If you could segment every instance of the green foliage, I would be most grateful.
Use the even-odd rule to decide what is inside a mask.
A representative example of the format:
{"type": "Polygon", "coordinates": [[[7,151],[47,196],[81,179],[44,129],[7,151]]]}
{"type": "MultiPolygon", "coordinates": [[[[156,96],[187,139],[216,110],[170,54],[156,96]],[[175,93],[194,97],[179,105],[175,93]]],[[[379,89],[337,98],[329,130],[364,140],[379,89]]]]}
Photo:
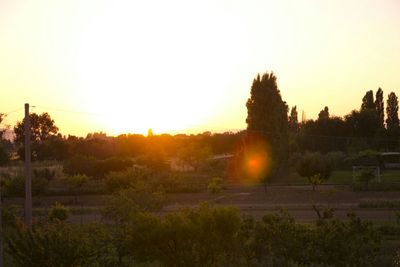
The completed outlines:
{"type": "Polygon", "coordinates": [[[298,174],[303,177],[306,177],[313,186],[313,190],[315,190],[315,186],[325,180],[329,178],[331,174],[331,169],[329,160],[324,156],[317,152],[314,153],[306,152],[301,159],[298,164],[297,169],[298,174]]]}
{"type": "Polygon", "coordinates": [[[69,215],[70,212],[68,208],[61,204],[57,202],[55,202],[55,204],[51,206],[51,207],[48,213],[48,219],[51,221],[59,220],[60,221],[65,221],[68,219],[69,215]]]}
{"type": "Polygon", "coordinates": [[[326,105],[324,108],[324,109],[319,112],[318,116],[318,120],[325,120],[329,119],[330,115],[329,113],[329,109],[326,105]]]}
{"type": "Polygon", "coordinates": [[[17,222],[17,221],[21,220],[22,210],[22,209],[20,206],[16,205],[5,204],[3,203],[1,208],[2,214],[2,226],[5,228],[11,227],[15,227],[17,222]]]}
{"type": "Polygon", "coordinates": [[[71,176],[67,177],[68,187],[69,185],[69,190],[74,193],[75,197],[75,202],[77,202],[77,196],[84,185],[88,183],[89,179],[88,176],[87,176],[83,174],[78,174],[71,176]]]}
{"type": "Polygon", "coordinates": [[[323,153],[331,151],[346,151],[348,142],[344,136],[350,136],[349,129],[342,117],[329,116],[331,117],[324,117],[324,119],[312,120],[308,120],[302,123],[299,133],[295,141],[300,151],[319,151],[323,153]]]}
{"type": "Polygon", "coordinates": [[[191,209],[182,209],[178,211],[169,213],[162,218],[146,213],[141,213],[133,219],[128,231],[128,246],[134,257],[140,262],[151,262],[155,260],[164,266],[232,266],[234,263],[233,259],[235,256],[233,253],[237,244],[237,235],[241,221],[238,210],[233,208],[212,208],[204,203],[197,208],[191,209]]]}
{"type": "Polygon", "coordinates": [[[182,165],[191,167],[196,171],[197,171],[201,168],[200,167],[204,166],[212,154],[212,151],[210,146],[203,146],[200,144],[196,143],[192,143],[184,147],[182,147],[178,153],[179,157],[179,159],[182,165]]]}
{"type": "Polygon", "coordinates": [[[6,249],[8,254],[12,256],[13,260],[17,266],[48,267],[58,266],[61,267],[84,266],[90,258],[92,252],[87,248],[85,238],[74,231],[72,227],[60,222],[55,223],[35,224],[28,228],[22,225],[16,228],[16,230],[8,235],[6,241],[6,249]]]}
{"type": "Polygon", "coordinates": [[[375,105],[373,92],[374,91],[371,90],[367,91],[362,100],[361,110],[375,110],[375,105]]]}
{"type": "Polygon", "coordinates": [[[35,168],[33,171],[34,177],[38,177],[47,179],[49,181],[54,180],[56,173],[57,172],[53,169],[49,168],[35,168]]]}
{"type": "Polygon", "coordinates": [[[396,200],[389,200],[385,201],[372,201],[360,202],[358,206],[360,208],[375,208],[380,209],[378,208],[387,209],[400,209],[400,201],[396,200]]]}
{"type": "MultiPolygon", "coordinates": [[[[9,153],[6,148],[1,139],[0,139],[0,166],[6,165],[10,161],[10,157],[9,153]]],[[[1,138],[1,134],[0,133],[0,138],[1,138]]]]}
{"type": "Polygon", "coordinates": [[[365,184],[365,187],[367,191],[369,188],[369,182],[375,178],[375,175],[374,170],[366,169],[368,170],[363,170],[360,175],[359,178],[360,181],[365,184]]]}
{"type": "MultiPolygon", "coordinates": [[[[43,152],[45,144],[45,142],[56,136],[58,132],[58,128],[53,120],[48,113],[43,113],[39,115],[35,113],[29,113],[30,120],[31,130],[31,139],[32,159],[35,160],[36,159],[41,160],[46,159],[48,154],[43,152]]],[[[14,128],[15,136],[16,134],[15,142],[19,147],[18,153],[20,158],[24,158],[24,127],[25,119],[18,122],[14,128]]]]}
{"type": "MultiPolygon", "coordinates": [[[[360,138],[361,137],[366,137],[370,138],[374,137],[378,129],[380,129],[380,120],[375,110],[376,109],[364,109],[359,111],[354,110],[349,114],[345,116],[345,121],[351,135],[352,136],[360,138]]],[[[371,144],[366,143],[365,145],[369,148],[371,144]]]]}
{"type": "Polygon", "coordinates": [[[350,213],[348,220],[336,220],[330,216],[320,216],[316,223],[298,224],[285,210],[264,216],[261,221],[248,217],[241,217],[238,209],[230,207],[212,207],[207,204],[202,204],[196,208],[185,208],[167,213],[161,216],[145,212],[140,208],[130,209],[130,206],[137,205],[137,201],[132,201],[131,194],[137,192],[125,192],[124,199],[113,208],[128,202],[125,206],[120,207],[121,214],[125,209],[125,214],[130,214],[122,224],[73,226],[58,221],[35,224],[30,229],[20,225],[13,231],[8,231],[6,237],[6,247],[17,266],[136,266],[137,264],[147,266],[282,266],[376,266],[380,245],[379,233],[391,235],[393,229],[398,232],[398,227],[374,229],[371,223],[364,222],[350,213]]]}
{"type": "Polygon", "coordinates": [[[64,172],[69,175],[84,174],[89,177],[96,178],[100,179],[105,177],[108,173],[112,172],[123,171],[127,169],[133,165],[132,161],[130,160],[118,158],[110,158],[102,160],[96,159],[95,157],[91,156],[76,155],[65,161],[64,160],[63,169],[64,172]]]}
{"type": "Polygon", "coordinates": [[[19,176],[15,177],[11,177],[7,179],[4,179],[2,186],[4,189],[4,194],[1,194],[8,197],[11,196],[23,196],[25,191],[25,181],[23,177],[22,176],[19,176]]]}
{"type": "Polygon", "coordinates": [[[385,114],[384,105],[384,101],[383,90],[380,88],[377,89],[375,100],[375,107],[377,115],[379,119],[381,129],[382,128],[384,128],[384,120],[385,114]]]}
{"type": "MultiPolygon", "coordinates": [[[[24,177],[20,176],[15,176],[17,177],[11,177],[7,179],[4,179],[3,185],[4,189],[4,195],[8,197],[16,196],[20,197],[24,196],[25,192],[25,181],[24,177]]],[[[47,192],[49,184],[49,182],[46,178],[38,177],[33,177],[32,180],[32,194],[35,196],[42,196],[47,192]]]]}
{"type": "Polygon", "coordinates": [[[276,80],[276,76],[272,73],[266,72],[261,78],[259,74],[253,81],[250,92],[250,97],[247,102],[246,105],[248,113],[246,121],[247,125],[247,133],[256,134],[262,136],[268,144],[270,148],[272,163],[270,169],[270,174],[272,177],[277,175],[287,157],[288,149],[288,133],[288,106],[282,99],[276,80]]]}
{"type": "Polygon", "coordinates": [[[105,185],[107,192],[112,193],[116,192],[120,190],[135,186],[139,181],[145,181],[150,182],[151,173],[147,170],[143,168],[132,167],[124,171],[112,172],[106,175],[105,185]]]}
{"type": "Polygon", "coordinates": [[[158,190],[154,188],[143,182],[139,182],[133,187],[129,187],[115,192],[112,196],[108,197],[105,205],[102,211],[103,216],[108,219],[110,219],[119,224],[127,223],[131,218],[133,216],[139,212],[144,212],[146,211],[151,212],[158,211],[162,208],[165,203],[166,199],[165,195],[162,190],[158,190]]]}
{"type": "Polygon", "coordinates": [[[379,158],[380,154],[378,151],[370,150],[363,150],[356,153],[350,155],[348,160],[350,161],[352,165],[361,166],[380,166],[380,163],[379,158]]]}
{"type": "Polygon", "coordinates": [[[327,218],[319,219],[315,225],[307,225],[296,224],[294,220],[287,212],[282,211],[271,215],[264,216],[262,221],[255,221],[250,218],[245,219],[241,235],[244,239],[241,243],[245,247],[241,250],[246,252],[247,265],[254,266],[374,266],[374,262],[376,258],[379,246],[379,240],[378,235],[370,223],[363,222],[354,216],[350,216],[347,221],[343,221],[327,218]]]}
{"type": "Polygon", "coordinates": [[[84,174],[90,177],[94,177],[95,173],[95,167],[97,160],[93,157],[89,157],[81,155],[76,155],[71,158],[63,162],[63,172],[69,175],[84,174]]]}
{"type": "Polygon", "coordinates": [[[392,92],[388,95],[386,111],[387,115],[386,122],[387,128],[391,130],[392,129],[398,129],[399,127],[399,121],[398,112],[399,108],[398,99],[395,93],[393,92],[392,92]]]}
{"type": "Polygon", "coordinates": [[[222,179],[219,177],[214,177],[209,183],[207,187],[208,192],[211,194],[217,194],[221,192],[223,188],[222,183],[222,179]]]}
{"type": "Polygon", "coordinates": [[[246,218],[241,236],[243,239],[241,243],[244,247],[244,251],[247,251],[247,265],[256,266],[288,266],[295,263],[300,264],[309,261],[308,253],[311,252],[309,247],[311,243],[309,239],[309,233],[310,229],[302,225],[296,224],[293,218],[285,211],[281,210],[280,212],[264,216],[262,221],[256,221],[250,218],[246,218]]]}

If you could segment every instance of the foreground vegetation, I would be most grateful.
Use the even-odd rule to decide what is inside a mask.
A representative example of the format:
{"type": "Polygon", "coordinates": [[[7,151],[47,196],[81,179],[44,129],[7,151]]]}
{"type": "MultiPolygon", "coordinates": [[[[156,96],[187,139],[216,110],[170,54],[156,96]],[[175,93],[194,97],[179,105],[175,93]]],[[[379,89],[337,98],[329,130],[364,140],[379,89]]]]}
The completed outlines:
{"type": "Polygon", "coordinates": [[[381,242],[380,234],[370,223],[362,221],[353,214],[349,214],[347,221],[334,220],[329,212],[325,212],[316,222],[306,225],[297,223],[287,212],[283,211],[264,216],[260,222],[250,217],[241,217],[237,208],[215,208],[204,203],[197,208],[185,208],[160,217],[150,213],[131,209],[127,214],[112,214],[123,219],[111,224],[69,225],[59,220],[47,220],[35,223],[30,229],[20,224],[9,225],[6,232],[6,247],[8,266],[311,266],[374,266],[378,264],[381,242]]]}

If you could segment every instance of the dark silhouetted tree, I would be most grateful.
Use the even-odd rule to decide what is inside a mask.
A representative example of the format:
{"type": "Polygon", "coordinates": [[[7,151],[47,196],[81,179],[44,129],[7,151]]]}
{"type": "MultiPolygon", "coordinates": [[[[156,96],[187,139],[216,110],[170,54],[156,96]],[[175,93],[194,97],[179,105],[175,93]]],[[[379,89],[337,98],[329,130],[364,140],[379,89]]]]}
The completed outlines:
{"type": "Polygon", "coordinates": [[[324,109],[319,112],[318,117],[319,120],[324,119],[329,119],[329,109],[326,105],[324,108],[324,109]]]}
{"type": "Polygon", "coordinates": [[[386,115],[387,115],[386,121],[387,129],[389,130],[393,129],[397,129],[399,127],[399,123],[398,110],[399,109],[398,104],[398,99],[395,93],[393,92],[391,92],[388,96],[386,111],[386,115]]]}
{"type": "Polygon", "coordinates": [[[297,107],[295,106],[294,105],[291,109],[289,117],[289,126],[290,132],[294,133],[298,132],[299,128],[298,117],[297,107]]]}
{"type": "MultiPolygon", "coordinates": [[[[4,129],[0,129],[0,165],[4,165],[4,164],[8,163],[9,159],[9,151],[7,151],[7,145],[8,141],[4,139],[3,140],[4,129]]],[[[2,113],[0,113],[0,126],[1,124],[5,115],[2,113]]]]}
{"type": "Polygon", "coordinates": [[[250,97],[247,102],[248,115],[246,120],[247,124],[247,132],[251,135],[255,134],[261,136],[267,143],[270,148],[272,163],[270,171],[270,176],[275,176],[280,170],[288,152],[288,105],[282,100],[280,92],[278,88],[275,74],[266,72],[261,78],[259,74],[253,81],[251,88],[250,97]]]}
{"type": "Polygon", "coordinates": [[[373,92],[374,91],[370,90],[368,91],[367,91],[362,100],[361,110],[371,109],[375,109],[375,106],[373,92]]]}
{"type": "Polygon", "coordinates": [[[383,128],[384,128],[384,103],[383,90],[380,88],[379,88],[376,93],[375,102],[375,107],[377,115],[379,119],[380,127],[383,128]]]}
{"type": "MultiPolygon", "coordinates": [[[[37,150],[41,150],[39,148],[44,142],[57,135],[58,131],[58,127],[56,126],[54,121],[48,113],[43,113],[39,115],[35,113],[31,113],[30,116],[31,129],[31,133],[32,151],[33,159],[41,159],[37,157],[37,150]]],[[[24,142],[24,126],[25,118],[21,122],[17,122],[16,126],[14,127],[14,131],[16,136],[15,143],[20,146],[18,153],[22,159],[24,152],[24,148],[23,150],[24,142]]]]}
{"type": "Polygon", "coordinates": [[[349,130],[350,135],[356,137],[366,137],[370,138],[374,136],[376,132],[379,128],[379,119],[375,111],[370,109],[358,111],[354,110],[349,114],[345,116],[345,121],[349,130]]]}
{"type": "Polygon", "coordinates": [[[300,130],[299,137],[297,140],[299,149],[302,151],[319,151],[324,153],[331,151],[339,151],[337,150],[345,151],[347,146],[347,139],[342,137],[350,136],[347,125],[341,117],[332,116],[326,119],[310,120],[306,121],[302,126],[300,130]]]}

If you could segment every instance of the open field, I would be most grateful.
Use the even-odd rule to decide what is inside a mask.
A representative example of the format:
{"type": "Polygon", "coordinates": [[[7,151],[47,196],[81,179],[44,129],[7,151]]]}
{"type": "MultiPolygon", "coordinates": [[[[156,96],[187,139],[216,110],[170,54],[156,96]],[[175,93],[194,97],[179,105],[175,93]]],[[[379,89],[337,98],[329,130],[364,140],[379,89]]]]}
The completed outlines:
{"type": "MultiPolygon", "coordinates": [[[[168,203],[163,209],[164,212],[187,206],[195,206],[199,203],[205,201],[218,206],[237,206],[243,214],[251,215],[257,218],[261,218],[265,214],[273,212],[280,208],[286,209],[297,219],[303,221],[315,220],[317,215],[312,206],[315,205],[321,209],[328,208],[332,208],[336,217],[341,218],[345,218],[348,212],[352,211],[362,218],[377,221],[391,221],[395,220],[395,214],[398,209],[385,207],[379,208],[370,208],[360,207],[360,203],[369,203],[392,202],[400,199],[400,191],[392,191],[376,192],[372,191],[364,192],[353,192],[350,187],[345,185],[322,185],[317,188],[316,193],[312,191],[311,186],[307,185],[277,186],[272,184],[265,193],[264,186],[229,186],[219,194],[210,194],[205,192],[195,193],[189,193],[167,194],[168,203]]],[[[70,207],[72,211],[70,220],[77,223],[95,221],[99,221],[101,217],[100,211],[107,196],[105,195],[82,195],[78,197],[78,204],[74,203],[73,196],[49,196],[38,198],[34,198],[35,208],[38,211],[46,209],[56,201],[60,202],[70,207]]],[[[11,198],[6,200],[7,203],[23,204],[23,198],[11,198]]]]}

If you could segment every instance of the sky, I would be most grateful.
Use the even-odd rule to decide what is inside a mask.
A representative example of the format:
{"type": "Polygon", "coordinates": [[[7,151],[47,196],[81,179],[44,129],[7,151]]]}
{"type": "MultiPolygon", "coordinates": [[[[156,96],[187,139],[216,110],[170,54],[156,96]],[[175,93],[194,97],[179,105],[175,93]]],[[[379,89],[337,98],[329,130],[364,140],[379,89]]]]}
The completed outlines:
{"type": "Polygon", "coordinates": [[[43,0],[0,0],[0,113],[9,113],[3,124],[11,125],[22,119],[24,103],[30,103],[32,111],[37,113],[48,112],[54,119],[61,133],[83,136],[90,132],[102,131],[112,135],[124,133],[146,133],[150,127],[154,133],[193,133],[207,131],[218,132],[245,129],[247,112],[245,104],[250,94],[250,87],[257,74],[272,71],[276,74],[283,99],[292,107],[296,104],[300,119],[303,110],[307,119],[315,118],[323,106],[328,106],[331,114],[342,116],[359,107],[365,91],[383,88],[385,97],[392,91],[400,95],[400,1],[396,0],[245,0],[204,0],[200,1],[180,0],[119,1],[113,0],[71,0],[65,1],[43,0]]]}

